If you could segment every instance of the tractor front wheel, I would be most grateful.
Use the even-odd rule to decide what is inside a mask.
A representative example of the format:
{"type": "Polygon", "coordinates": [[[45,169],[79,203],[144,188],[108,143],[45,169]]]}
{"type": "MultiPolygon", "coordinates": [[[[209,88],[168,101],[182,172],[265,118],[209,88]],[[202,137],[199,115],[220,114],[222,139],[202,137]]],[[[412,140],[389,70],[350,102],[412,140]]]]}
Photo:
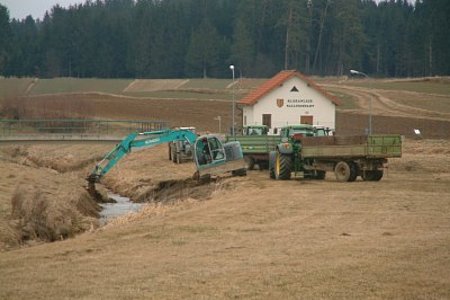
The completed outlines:
{"type": "Polygon", "coordinates": [[[275,169],[277,153],[276,151],[271,151],[269,154],[269,174],[271,179],[276,179],[275,173],[275,169]]]}

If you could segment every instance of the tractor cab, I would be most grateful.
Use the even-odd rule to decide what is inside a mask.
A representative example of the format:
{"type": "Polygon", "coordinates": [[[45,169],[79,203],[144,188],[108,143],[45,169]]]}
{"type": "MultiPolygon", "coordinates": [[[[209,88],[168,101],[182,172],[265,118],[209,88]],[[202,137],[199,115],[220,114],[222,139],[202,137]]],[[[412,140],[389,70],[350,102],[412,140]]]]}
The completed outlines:
{"type": "Polygon", "coordinates": [[[280,133],[281,137],[287,139],[287,138],[291,138],[295,136],[310,137],[315,136],[314,126],[307,124],[298,124],[296,125],[289,125],[281,128],[280,133]]]}
{"type": "Polygon", "coordinates": [[[332,130],[328,127],[323,126],[319,125],[314,125],[314,136],[320,137],[323,136],[328,136],[332,135],[332,130]]]}
{"type": "Polygon", "coordinates": [[[246,165],[243,156],[242,150],[239,142],[235,141],[223,144],[217,136],[213,135],[203,135],[196,140],[194,146],[194,151],[195,155],[194,160],[196,164],[198,178],[200,178],[204,175],[216,175],[232,171],[233,175],[246,175],[246,165]]]}
{"type": "Polygon", "coordinates": [[[263,135],[267,135],[269,131],[269,130],[268,126],[264,125],[248,125],[250,126],[245,126],[243,129],[243,135],[263,135]]]}

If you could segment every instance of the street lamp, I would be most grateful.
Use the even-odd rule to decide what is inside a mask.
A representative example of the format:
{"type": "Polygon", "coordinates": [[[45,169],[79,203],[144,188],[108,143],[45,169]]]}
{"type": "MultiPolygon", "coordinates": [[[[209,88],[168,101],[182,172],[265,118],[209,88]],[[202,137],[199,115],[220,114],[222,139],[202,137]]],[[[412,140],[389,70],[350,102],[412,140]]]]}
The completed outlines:
{"type": "Polygon", "coordinates": [[[221,132],[221,117],[220,115],[216,117],[215,116],[214,120],[218,121],[218,129],[220,134],[221,132]]]}
{"type": "MultiPolygon", "coordinates": [[[[372,133],[372,96],[370,96],[369,99],[369,118],[368,131],[368,135],[371,135],[372,133]]],[[[369,78],[370,77],[366,74],[362,72],[355,70],[350,70],[350,75],[353,76],[359,76],[367,78],[369,78]]]]}
{"type": "Polygon", "coordinates": [[[235,89],[234,85],[235,81],[235,74],[234,69],[235,69],[234,65],[230,65],[229,67],[232,72],[232,80],[233,78],[232,87],[232,134],[234,138],[235,136],[235,89]]]}

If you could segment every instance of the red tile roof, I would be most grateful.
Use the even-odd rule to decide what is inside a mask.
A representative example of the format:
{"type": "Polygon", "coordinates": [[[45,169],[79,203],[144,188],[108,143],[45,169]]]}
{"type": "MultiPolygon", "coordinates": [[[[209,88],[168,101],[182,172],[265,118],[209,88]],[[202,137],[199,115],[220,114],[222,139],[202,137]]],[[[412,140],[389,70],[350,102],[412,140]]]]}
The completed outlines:
{"type": "Polygon", "coordinates": [[[336,97],[332,95],[327,92],[306,76],[295,70],[285,70],[280,72],[272,78],[265,82],[260,86],[256,89],[251,92],[239,101],[239,104],[246,105],[253,105],[256,103],[264,96],[274,89],[280,86],[282,83],[295,76],[306,82],[308,85],[316,90],[336,105],[340,105],[340,100],[336,97]]]}

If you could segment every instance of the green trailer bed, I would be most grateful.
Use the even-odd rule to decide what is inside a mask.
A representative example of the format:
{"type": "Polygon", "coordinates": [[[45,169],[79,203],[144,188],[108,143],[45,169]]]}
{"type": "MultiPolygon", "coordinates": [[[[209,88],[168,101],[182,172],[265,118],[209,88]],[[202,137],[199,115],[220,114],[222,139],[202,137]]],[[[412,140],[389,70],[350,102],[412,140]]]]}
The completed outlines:
{"type": "Polygon", "coordinates": [[[262,135],[258,136],[253,136],[238,136],[234,137],[230,136],[227,137],[227,141],[239,141],[241,145],[242,149],[245,154],[267,154],[271,151],[276,149],[276,147],[281,141],[281,137],[279,136],[262,135]]]}
{"type": "Polygon", "coordinates": [[[401,157],[402,151],[402,140],[400,135],[372,135],[370,136],[363,136],[341,137],[337,136],[333,137],[317,138],[306,138],[302,139],[302,146],[301,154],[303,158],[343,158],[384,158],[401,157]]]}

